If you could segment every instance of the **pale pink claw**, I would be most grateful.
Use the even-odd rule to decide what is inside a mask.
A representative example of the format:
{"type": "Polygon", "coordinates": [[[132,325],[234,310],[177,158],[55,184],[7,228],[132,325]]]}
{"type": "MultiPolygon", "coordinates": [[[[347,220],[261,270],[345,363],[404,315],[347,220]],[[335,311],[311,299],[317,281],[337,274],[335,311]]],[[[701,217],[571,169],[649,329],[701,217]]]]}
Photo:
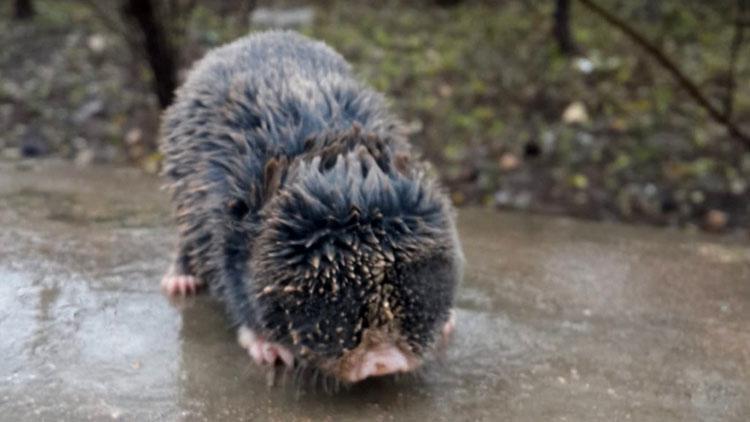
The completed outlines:
{"type": "Polygon", "coordinates": [[[451,309],[449,317],[442,329],[442,333],[443,341],[448,341],[455,327],[455,311],[451,309]]]}
{"type": "Polygon", "coordinates": [[[163,277],[161,281],[161,289],[170,296],[178,296],[176,295],[185,296],[191,294],[195,294],[201,285],[201,283],[198,278],[188,275],[176,275],[169,273],[163,277]]]}
{"type": "Polygon", "coordinates": [[[293,367],[294,361],[293,354],[283,346],[279,344],[267,341],[262,337],[246,326],[241,326],[238,332],[238,342],[243,348],[247,349],[249,354],[255,363],[259,365],[272,365],[279,361],[289,367],[293,367]]]}

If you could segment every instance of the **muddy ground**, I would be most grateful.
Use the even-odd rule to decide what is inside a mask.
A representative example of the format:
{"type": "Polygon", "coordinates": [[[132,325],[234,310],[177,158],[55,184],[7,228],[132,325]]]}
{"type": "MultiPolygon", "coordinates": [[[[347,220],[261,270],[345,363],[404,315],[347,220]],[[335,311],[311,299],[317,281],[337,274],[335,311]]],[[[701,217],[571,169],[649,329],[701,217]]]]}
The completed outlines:
{"type": "Polygon", "coordinates": [[[0,409],[2,420],[342,420],[668,421],[746,421],[750,412],[750,246],[727,239],[671,231],[470,209],[461,209],[459,226],[467,258],[466,276],[457,298],[457,332],[446,353],[417,376],[372,380],[337,393],[293,384],[280,373],[275,386],[268,387],[268,373],[254,366],[238,345],[218,305],[205,295],[173,305],[159,292],[159,278],[169,263],[175,238],[158,180],[132,168],[78,167],[59,161],[29,161],[22,163],[0,162],[0,409]]]}

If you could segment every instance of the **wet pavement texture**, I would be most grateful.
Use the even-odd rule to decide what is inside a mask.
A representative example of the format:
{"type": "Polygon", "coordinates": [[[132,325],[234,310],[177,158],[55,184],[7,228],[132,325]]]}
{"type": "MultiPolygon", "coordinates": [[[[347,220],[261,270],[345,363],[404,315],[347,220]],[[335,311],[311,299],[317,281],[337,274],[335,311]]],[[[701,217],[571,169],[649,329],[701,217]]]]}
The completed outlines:
{"type": "Polygon", "coordinates": [[[632,227],[469,209],[461,210],[459,226],[467,259],[466,274],[457,299],[457,331],[445,355],[414,377],[372,380],[335,393],[298,386],[284,378],[269,388],[267,371],[255,367],[237,344],[219,306],[205,295],[173,305],[159,292],[159,279],[169,263],[176,234],[170,222],[167,202],[157,179],[126,168],[78,168],[58,162],[0,163],[0,420],[360,420],[673,421],[747,421],[750,413],[750,245],[729,239],[644,227],[632,227]]]}

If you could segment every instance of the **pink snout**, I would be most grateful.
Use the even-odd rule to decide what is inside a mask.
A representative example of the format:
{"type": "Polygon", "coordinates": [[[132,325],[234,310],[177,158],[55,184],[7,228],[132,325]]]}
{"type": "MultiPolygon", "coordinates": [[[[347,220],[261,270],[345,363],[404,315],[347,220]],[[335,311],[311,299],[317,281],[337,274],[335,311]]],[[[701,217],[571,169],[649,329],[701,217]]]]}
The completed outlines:
{"type": "Polygon", "coordinates": [[[370,377],[380,376],[402,372],[407,372],[418,366],[410,361],[397,347],[390,345],[366,352],[357,366],[353,367],[348,373],[346,377],[349,382],[357,382],[370,377]]]}

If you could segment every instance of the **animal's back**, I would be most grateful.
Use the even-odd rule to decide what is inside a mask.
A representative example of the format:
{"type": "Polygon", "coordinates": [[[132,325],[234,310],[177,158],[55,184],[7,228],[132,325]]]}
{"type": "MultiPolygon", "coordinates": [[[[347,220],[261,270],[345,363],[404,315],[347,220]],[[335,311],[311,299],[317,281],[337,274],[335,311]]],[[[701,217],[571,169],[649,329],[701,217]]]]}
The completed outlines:
{"type": "MultiPolygon", "coordinates": [[[[355,122],[374,134],[392,131],[396,123],[386,109],[382,96],[359,83],[351,74],[349,66],[340,55],[326,45],[291,32],[268,32],[245,37],[210,52],[194,66],[183,86],[178,90],[174,104],[164,113],[161,147],[164,157],[164,174],[173,198],[181,239],[176,266],[178,271],[196,275],[211,286],[212,290],[226,296],[227,289],[233,290],[221,272],[233,271],[233,264],[248,259],[250,246],[243,239],[251,237],[258,224],[257,212],[263,205],[263,173],[266,163],[275,156],[295,157],[303,152],[305,141],[317,133],[348,129],[355,122]],[[231,208],[239,200],[241,210],[231,208]],[[231,218],[239,213],[241,218],[235,221],[231,218]]],[[[232,295],[244,297],[239,287],[232,295]]]]}
{"type": "Polygon", "coordinates": [[[174,143],[201,144],[208,136],[170,136],[181,128],[211,130],[243,134],[249,147],[259,152],[276,148],[289,155],[299,154],[306,137],[324,130],[348,129],[354,121],[377,132],[390,117],[386,115],[382,97],[377,93],[362,85],[352,77],[349,66],[340,55],[323,43],[306,38],[293,32],[274,31],[245,37],[210,52],[193,67],[185,83],[178,91],[175,103],[165,114],[164,129],[167,147],[174,143]]]}

